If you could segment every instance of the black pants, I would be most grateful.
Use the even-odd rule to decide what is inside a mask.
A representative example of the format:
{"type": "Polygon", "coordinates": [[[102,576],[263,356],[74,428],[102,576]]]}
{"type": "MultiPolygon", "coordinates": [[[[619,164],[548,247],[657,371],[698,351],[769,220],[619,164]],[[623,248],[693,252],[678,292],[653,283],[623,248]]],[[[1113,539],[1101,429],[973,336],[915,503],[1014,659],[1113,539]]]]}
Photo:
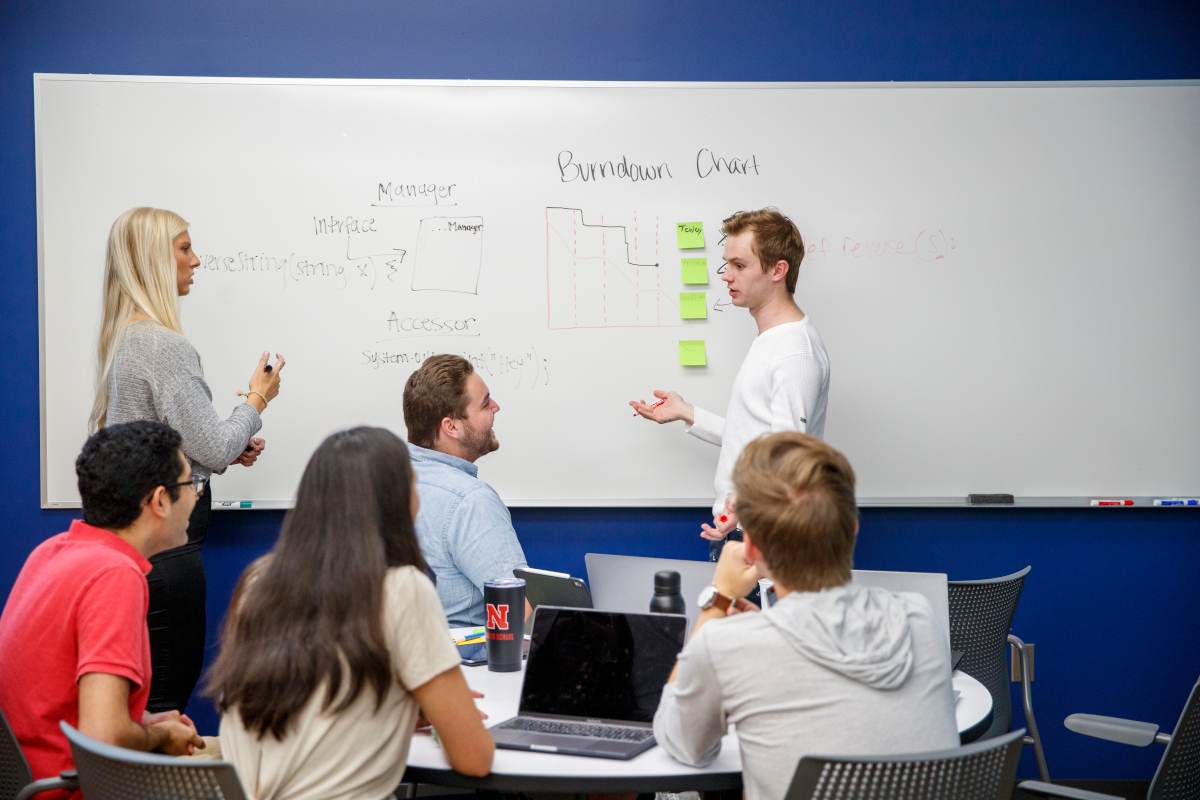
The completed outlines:
{"type": "Polygon", "coordinates": [[[206,581],[201,549],[208,527],[211,508],[211,491],[208,487],[197,501],[189,521],[187,545],[157,554],[150,561],[153,568],[147,576],[149,587],[149,609],[147,617],[151,647],[152,677],[147,710],[153,713],[171,710],[183,712],[202,671],[206,629],[206,581]]]}
{"type": "Polygon", "coordinates": [[[743,537],[740,529],[734,529],[725,538],[718,541],[709,541],[709,560],[713,562],[718,561],[726,541],[742,541],[743,537]]]}

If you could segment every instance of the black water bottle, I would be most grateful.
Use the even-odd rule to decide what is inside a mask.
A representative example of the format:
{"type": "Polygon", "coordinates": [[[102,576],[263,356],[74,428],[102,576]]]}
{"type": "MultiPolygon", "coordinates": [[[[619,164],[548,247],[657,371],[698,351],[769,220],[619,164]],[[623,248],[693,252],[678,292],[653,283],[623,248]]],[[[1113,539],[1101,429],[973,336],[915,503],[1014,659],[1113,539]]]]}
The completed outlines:
{"type": "Polygon", "coordinates": [[[681,581],[680,574],[675,571],[660,571],[655,574],[654,581],[655,592],[650,604],[650,612],[654,613],[685,614],[685,604],[681,594],[681,581]]]}

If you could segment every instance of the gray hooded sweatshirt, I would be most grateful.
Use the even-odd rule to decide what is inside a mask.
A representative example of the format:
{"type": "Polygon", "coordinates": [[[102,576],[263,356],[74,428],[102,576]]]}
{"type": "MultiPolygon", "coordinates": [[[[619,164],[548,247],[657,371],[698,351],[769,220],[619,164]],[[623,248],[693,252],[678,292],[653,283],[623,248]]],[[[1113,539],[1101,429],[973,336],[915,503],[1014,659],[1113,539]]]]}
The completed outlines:
{"type": "Polygon", "coordinates": [[[818,592],[792,592],[763,613],[744,613],[706,623],[681,652],[677,682],[666,685],[653,723],[657,742],[678,761],[702,767],[717,756],[729,723],[735,726],[741,753],[746,800],[778,800],[786,794],[800,758],[806,755],[882,755],[947,749],[959,746],[950,671],[948,632],[937,628],[928,600],[914,593],[896,593],[852,583],[818,592]]]}

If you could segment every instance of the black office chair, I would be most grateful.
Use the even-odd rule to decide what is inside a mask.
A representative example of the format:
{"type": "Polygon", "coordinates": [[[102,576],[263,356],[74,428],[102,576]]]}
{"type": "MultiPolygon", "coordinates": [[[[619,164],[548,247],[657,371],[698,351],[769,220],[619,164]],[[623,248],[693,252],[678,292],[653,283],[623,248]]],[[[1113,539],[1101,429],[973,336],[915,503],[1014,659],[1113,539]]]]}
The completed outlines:
{"type": "Polygon", "coordinates": [[[1006,735],[944,751],[881,757],[840,757],[808,756],[801,759],[785,800],[1010,800],[1025,730],[1021,729],[1006,735]]]}
{"type": "Polygon", "coordinates": [[[79,787],[75,771],[65,771],[57,778],[49,778],[33,781],[30,767],[6,718],[0,710],[0,720],[3,724],[0,733],[0,799],[5,800],[27,800],[42,792],[59,789],[74,789],[79,787]]]}
{"type": "Polygon", "coordinates": [[[1048,783],[1050,779],[1033,711],[1027,652],[1023,641],[1010,633],[1011,627],[1025,579],[1031,566],[1011,575],[993,579],[948,582],[951,648],[965,653],[957,668],[980,681],[988,689],[993,701],[993,724],[978,738],[985,739],[1008,733],[1012,726],[1008,648],[1010,644],[1016,648],[1019,656],[1025,718],[1029,733],[1023,743],[1033,745],[1041,780],[1048,783]]]}
{"type": "MultiPolygon", "coordinates": [[[[1086,714],[1072,714],[1063,722],[1068,729],[1085,735],[1140,747],[1157,744],[1166,746],[1147,794],[1147,800],[1200,800],[1200,680],[1192,689],[1173,733],[1161,734],[1157,724],[1086,714]]],[[[1018,787],[1028,792],[1053,797],[1079,798],[1078,790],[1070,790],[1038,781],[1024,781],[1018,787]]],[[[1090,796],[1081,800],[1110,800],[1110,796],[1090,792],[1090,796]]]]}
{"type": "Polygon", "coordinates": [[[64,721],[59,723],[70,744],[84,797],[88,800],[161,800],[165,798],[185,798],[189,800],[246,800],[234,767],[229,762],[193,760],[130,750],[102,743],[84,735],[64,721]]]}

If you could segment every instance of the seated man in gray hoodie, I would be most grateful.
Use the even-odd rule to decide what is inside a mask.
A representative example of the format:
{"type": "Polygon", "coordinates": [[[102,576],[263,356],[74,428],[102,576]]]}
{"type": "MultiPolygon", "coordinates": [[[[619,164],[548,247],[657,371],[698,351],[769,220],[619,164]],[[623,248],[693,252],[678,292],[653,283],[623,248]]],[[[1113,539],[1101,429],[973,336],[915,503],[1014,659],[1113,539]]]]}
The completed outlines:
{"type": "Polygon", "coordinates": [[[700,617],[664,691],[653,723],[657,742],[674,758],[688,764],[702,766],[716,758],[729,723],[735,724],[740,744],[746,800],[777,800],[784,797],[803,755],[881,755],[946,749],[958,746],[947,631],[937,628],[930,604],[923,596],[860,586],[850,580],[858,524],[853,471],[843,455],[814,436],[789,432],[760,437],[745,448],[734,471],[736,509],[746,540],[726,544],[714,573],[714,585],[702,593],[700,617]],[[761,576],[773,579],[779,600],[761,613],[738,613],[756,608],[742,600],[761,576]]]}

